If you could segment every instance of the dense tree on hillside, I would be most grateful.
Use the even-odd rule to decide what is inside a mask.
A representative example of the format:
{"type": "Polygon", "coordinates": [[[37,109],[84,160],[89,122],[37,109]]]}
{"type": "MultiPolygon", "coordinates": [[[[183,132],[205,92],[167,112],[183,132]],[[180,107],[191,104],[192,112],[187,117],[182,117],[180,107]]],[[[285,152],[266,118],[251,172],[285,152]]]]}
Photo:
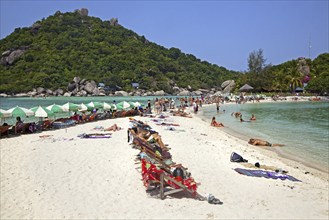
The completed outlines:
{"type": "MultiPolygon", "coordinates": [[[[275,66],[267,65],[262,49],[250,53],[248,59],[248,71],[244,73],[236,72],[201,60],[191,54],[186,54],[177,48],[167,48],[148,41],[145,37],[125,28],[113,21],[103,21],[99,18],[83,15],[77,12],[67,13],[56,12],[55,14],[39,21],[30,27],[16,28],[14,32],[5,38],[0,40],[0,53],[2,54],[0,68],[0,92],[13,93],[30,91],[34,88],[41,87],[52,89],[61,88],[65,90],[68,84],[75,76],[104,83],[109,86],[118,86],[127,91],[132,90],[131,83],[135,82],[139,83],[141,89],[153,91],[162,90],[170,93],[174,86],[196,89],[203,88],[207,89],[214,88],[220,89],[220,85],[227,80],[235,80],[238,88],[247,83],[254,87],[256,92],[265,91],[290,92],[302,81],[304,76],[298,68],[298,60],[292,60],[275,66]],[[18,51],[23,54],[16,59],[6,60],[8,54],[13,51],[18,51]]],[[[321,93],[328,92],[329,53],[325,53],[314,60],[305,59],[310,69],[310,79],[306,91],[321,93]]]]}
{"type": "Polygon", "coordinates": [[[324,94],[329,94],[329,53],[319,55],[316,59],[313,60],[312,64],[313,72],[312,70],[312,75],[313,79],[309,82],[306,88],[307,90],[308,91],[319,94],[323,95],[324,94]]]}
{"type": "Polygon", "coordinates": [[[294,92],[297,87],[303,87],[305,82],[305,78],[308,78],[308,84],[305,88],[306,92],[318,93],[322,94],[326,92],[328,93],[327,72],[329,72],[329,54],[327,53],[319,55],[316,59],[312,60],[305,58],[299,58],[295,60],[288,61],[275,66],[268,65],[264,64],[266,60],[263,56],[263,51],[261,50],[251,52],[248,58],[248,68],[249,72],[247,72],[245,77],[240,77],[238,81],[241,85],[247,83],[254,87],[256,92],[266,91],[275,92],[294,92]],[[309,69],[309,73],[305,73],[303,69],[303,64],[306,69],[309,69]]]}
{"type": "Polygon", "coordinates": [[[65,89],[70,80],[75,76],[105,83],[110,86],[117,85],[128,91],[132,89],[131,82],[138,82],[141,88],[149,90],[164,90],[169,93],[173,85],[184,87],[190,85],[193,89],[218,87],[224,81],[228,79],[234,79],[238,78],[238,73],[200,60],[190,54],[185,54],[177,48],[168,49],[148,41],[144,36],[140,36],[134,32],[119,25],[113,25],[108,21],[103,21],[98,18],[87,16],[83,16],[76,12],[70,13],[62,13],[58,12],[53,15],[34,24],[40,28],[18,28],[11,34],[0,41],[0,52],[2,53],[11,49],[26,48],[24,54],[11,65],[0,65],[0,76],[2,80],[0,87],[0,92],[16,92],[27,91],[39,86],[52,89],[61,88],[65,89]]]}

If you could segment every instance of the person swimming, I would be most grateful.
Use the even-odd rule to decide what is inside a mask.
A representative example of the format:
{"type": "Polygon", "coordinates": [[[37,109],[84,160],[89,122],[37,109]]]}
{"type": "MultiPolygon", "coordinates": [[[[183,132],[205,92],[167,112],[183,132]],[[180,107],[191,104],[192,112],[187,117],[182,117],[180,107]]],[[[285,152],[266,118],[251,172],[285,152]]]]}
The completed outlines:
{"type": "Polygon", "coordinates": [[[256,118],[253,113],[250,119],[252,121],[256,120],[256,118]]]}
{"type": "Polygon", "coordinates": [[[247,121],[242,118],[242,115],[240,115],[240,122],[250,122],[252,121],[247,121]]]}

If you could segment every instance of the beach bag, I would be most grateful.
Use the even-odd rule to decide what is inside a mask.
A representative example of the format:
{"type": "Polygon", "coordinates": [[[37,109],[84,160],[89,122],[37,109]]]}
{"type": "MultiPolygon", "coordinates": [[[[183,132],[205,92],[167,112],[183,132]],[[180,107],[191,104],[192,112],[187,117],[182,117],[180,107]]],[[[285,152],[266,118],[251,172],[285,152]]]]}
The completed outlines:
{"type": "Polygon", "coordinates": [[[247,162],[249,161],[243,158],[243,157],[238,154],[234,152],[231,154],[230,161],[233,162],[247,162]]]}
{"type": "Polygon", "coordinates": [[[162,150],[161,147],[155,144],[153,147],[154,152],[158,151],[161,155],[162,154],[162,150]]]}
{"type": "Polygon", "coordinates": [[[176,177],[182,177],[180,178],[185,179],[185,177],[184,170],[182,168],[178,167],[173,171],[173,176],[176,177]]]}

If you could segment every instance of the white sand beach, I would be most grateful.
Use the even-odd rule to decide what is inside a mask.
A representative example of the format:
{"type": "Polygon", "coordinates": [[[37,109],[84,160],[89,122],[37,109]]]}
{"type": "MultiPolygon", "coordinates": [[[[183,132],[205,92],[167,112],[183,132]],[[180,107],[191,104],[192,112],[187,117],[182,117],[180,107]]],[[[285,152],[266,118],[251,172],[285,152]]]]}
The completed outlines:
{"type": "Polygon", "coordinates": [[[68,128],[10,138],[0,139],[1,155],[1,219],[328,219],[329,214],[328,201],[328,174],[306,167],[299,163],[280,158],[273,152],[249,145],[245,142],[225,133],[219,128],[210,127],[209,122],[196,117],[190,118],[169,116],[169,119],[180,125],[174,132],[157,125],[147,117],[134,117],[149,124],[160,133],[165,144],[168,144],[174,161],[187,167],[193,178],[200,184],[197,191],[201,194],[211,193],[222,201],[224,205],[215,205],[193,199],[182,193],[174,194],[163,200],[151,197],[146,193],[140,172],[140,164],[136,164],[135,158],[139,151],[131,147],[127,142],[128,118],[111,119],[83,124],[68,128]],[[273,166],[288,171],[290,175],[303,182],[294,182],[289,180],[271,179],[241,175],[232,169],[237,168],[245,168],[242,164],[230,162],[231,152],[236,152],[252,163],[258,162],[262,165],[273,166]],[[123,130],[112,132],[112,139],[82,139],[76,136],[82,133],[100,133],[92,129],[96,126],[108,127],[117,123],[123,130]],[[52,135],[46,138],[40,138],[39,135],[52,135]]]}

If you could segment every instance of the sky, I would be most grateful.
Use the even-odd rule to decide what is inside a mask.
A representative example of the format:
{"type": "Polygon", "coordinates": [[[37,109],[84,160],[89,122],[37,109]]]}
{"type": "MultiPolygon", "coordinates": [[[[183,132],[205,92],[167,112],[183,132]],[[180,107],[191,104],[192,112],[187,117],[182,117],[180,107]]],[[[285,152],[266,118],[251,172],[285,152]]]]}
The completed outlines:
{"type": "Polygon", "coordinates": [[[244,1],[233,0],[229,1],[219,0],[181,1],[167,0],[130,1],[124,0],[119,1],[109,0],[87,0],[83,1],[73,0],[39,0],[35,1],[25,0],[0,0],[1,7],[0,40],[11,34],[18,27],[28,27],[37,21],[52,15],[57,11],[66,12],[72,12],[76,9],[87,8],[90,16],[97,17],[104,21],[113,18],[117,18],[122,26],[135,32],[139,35],[143,35],[150,41],[167,48],[175,47],[187,54],[192,54],[203,61],[222,66],[230,70],[241,71],[248,71],[248,57],[251,52],[263,49],[263,55],[267,60],[267,64],[277,65],[290,60],[304,57],[313,59],[323,53],[329,53],[329,26],[328,22],[329,0],[271,0],[267,1],[257,0],[244,1]]]}

